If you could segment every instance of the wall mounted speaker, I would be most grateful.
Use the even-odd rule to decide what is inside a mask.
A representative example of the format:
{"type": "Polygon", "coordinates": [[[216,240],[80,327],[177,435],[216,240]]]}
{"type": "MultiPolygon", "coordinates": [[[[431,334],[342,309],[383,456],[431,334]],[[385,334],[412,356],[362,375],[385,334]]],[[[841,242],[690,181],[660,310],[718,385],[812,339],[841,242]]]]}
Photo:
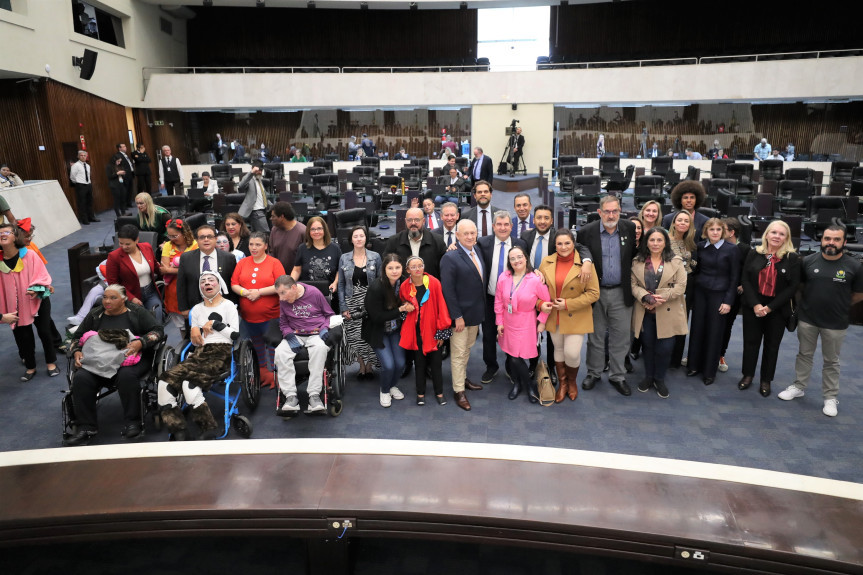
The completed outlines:
{"type": "Polygon", "coordinates": [[[86,80],[90,80],[94,74],[98,53],[89,49],[85,49],[83,57],[73,57],[73,66],[80,68],[80,78],[86,80]]]}

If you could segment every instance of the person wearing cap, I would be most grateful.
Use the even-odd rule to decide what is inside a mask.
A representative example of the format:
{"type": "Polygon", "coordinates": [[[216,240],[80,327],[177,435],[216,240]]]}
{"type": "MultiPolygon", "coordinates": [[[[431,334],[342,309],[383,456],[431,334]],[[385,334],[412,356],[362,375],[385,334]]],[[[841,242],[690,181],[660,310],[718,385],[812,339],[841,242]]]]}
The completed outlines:
{"type": "Polygon", "coordinates": [[[246,195],[238,212],[247,222],[252,231],[270,232],[266,213],[269,202],[263,183],[263,163],[259,160],[254,160],[251,169],[243,178],[238,187],[239,192],[246,195]]]}
{"type": "Polygon", "coordinates": [[[189,353],[184,361],[162,374],[157,386],[158,400],[162,422],[172,434],[174,440],[183,440],[187,438],[186,420],[178,404],[178,399],[181,393],[191,409],[191,420],[199,427],[200,439],[216,439],[218,426],[203,395],[215,383],[219,381],[220,375],[230,370],[233,344],[239,337],[239,318],[235,304],[222,296],[229,291],[223,278],[215,271],[205,271],[200,274],[198,283],[202,301],[194,306],[190,313],[190,337],[194,350],[189,353]]]}

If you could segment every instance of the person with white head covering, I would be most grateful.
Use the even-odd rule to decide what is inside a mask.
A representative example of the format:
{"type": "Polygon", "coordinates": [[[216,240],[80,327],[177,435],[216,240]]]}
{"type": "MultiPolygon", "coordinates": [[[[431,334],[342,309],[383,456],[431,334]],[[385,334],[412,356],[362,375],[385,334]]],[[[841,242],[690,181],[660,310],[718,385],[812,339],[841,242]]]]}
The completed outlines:
{"type": "Polygon", "coordinates": [[[203,393],[219,380],[219,376],[230,369],[233,346],[233,342],[239,338],[239,317],[235,305],[222,295],[228,293],[227,284],[217,272],[205,271],[200,274],[199,288],[204,301],[195,305],[190,312],[190,337],[194,348],[183,362],[164,373],[158,383],[158,400],[162,422],[173,435],[175,440],[186,440],[186,420],[178,404],[178,399],[181,393],[190,407],[192,420],[200,428],[200,439],[216,439],[218,426],[204,397],[203,393]]]}

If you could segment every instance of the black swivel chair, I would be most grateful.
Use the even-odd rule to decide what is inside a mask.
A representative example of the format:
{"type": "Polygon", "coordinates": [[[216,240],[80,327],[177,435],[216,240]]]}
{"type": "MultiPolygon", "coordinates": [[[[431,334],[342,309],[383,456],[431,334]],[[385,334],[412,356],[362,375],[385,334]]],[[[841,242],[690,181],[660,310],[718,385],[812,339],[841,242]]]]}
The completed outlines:
{"type": "Polygon", "coordinates": [[[339,193],[338,175],[330,173],[316,175],[312,177],[313,201],[319,211],[325,211],[339,208],[341,199],[339,193]]]}
{"type": "Polygon", "coordinates": [[[400,205],[402,200],[401,189],[401,177],[384,175],[379,178],[378,183],[378,190],[374,195],[374,202],[380,215],[380,219],[384,220],[388,219],[388,212],[392,205],[400,205]]]}
{"type": "Polygon", "coordinates": [[[175,195],[171,196],[157,196],[153,198],[154,204],[162,207],[169,211],[172,217],[175,218],[184,216],[188,210],[188,198],[184,195],[175,195]]]}
{"type": "Polygon", "coordinates": [[[575,177],[583,175],[583,167],[576,164],[566,164],[559,167],[559,182],[561,193],[567,193],[571,195],[573,187],[573,181],[575,177]]]}
{"type": "Polygon", "coordinates": [[[406,165],[401,168],[400,175],[404,180],[405,186],[407,190],[412,190],[421,191],[423,182],[421,175],[421,167],[417,165],[406,165]]]}
{"type": "Polygon", "coordinates": [[[809,204],[809,199],[813,194],[813,188],[808,182],[800,180],[783,180],[778,183],[777,195],[780,200],[780,210],[782,213],[795,214],[803,214],[807,212],[809,204]]]}
{"type": "Polygon", "coordinates": [[[366,209],[361,207],[344,210],[341,210],[335,213],[336,225],[336,238],[342,252],[345,253],[353,249],[351,238],[351,232],[354,227],[359,226],[368,226],[366,209]]]}
{"type": "Polygon", "coordinates": [[[374,169],[375,177],[379,176],[380,170],[380,162],[379,158],[375,157],[361,157],[361,166],[372,166],[374,169]]]}
{"type": "Polygon", "coordinates": [[[600,176],[603,178],[610,178],[612,175],[621,173],[620,166],[620,157],[616,156],[604,156],[599,159],[599,166],[600,176]]]}
{"type": "Polygon", "coordinates": [[[769,159],[760,161],[759,168],[762,180],[773,180],[778,181],[783,179],[784,163],[782,160],[773,160],[769,159]]]}
{"type": "Polygon", "coordinates": [[[757,192],[757,184],[752,181],[752,177],[754,169],[753,165],[748,163],[734,163],[727,166],[727,174],[728,178],[737,180],[738,183],[737,190],[738,197],[753,197],[757,192]]]}
{"type": "Polygon", "coordinates": [[[635,169],[635,165],[628,165],[626,169],[625,173],[618,172],[610,177],[606,184],[606,191],[620,197],[623,192],[628,189],[631,183],[633,174],[635,169]]]}
{"type": "Polygon", "coordinates": [[[803,228],[805,235],[819,242],[825,229],[834,223],[843,223],[846,218],[846,206],[844,198],[835,196],[814,196],[809,199],[809,210],[808,219],[804,221],[803,228]]]}
{"type": "Polygon", "coordinates": [[[558,166],[561,167],[567,165],[578,165],[578,156],[572,155],[562,155],[558,157],[558,166]]]}
{"type": "Polygon", "coordinates": [[[842,182],[847,190],[850,186],[853,170],[859,166],[859,162],[843,161],[834,161],[831,166],[831,182],[842,182]]]}
{"type": "Polygon", "coordinates": [[[687,169],[687,173],[686,180],[695,181],[700,181],[700,175],[701,171],[700,169],[690,165],[687,169]]]}
{"type": "Polygon", "coordinates": [[[316,167],[321,167],[325,169],[325,173],[334,173],[333,164],[333,159],[318,159],[320,160],[315,160],[313,166],[316,167]]]}
{"type": "Polygon", "coordinates": [[[601,182],[600,176],[596,175],[583,175],[573,177],[572,205],[582,204],[596,202],[602,193],[601,182]]]}
{"type": "Polygon", "coordinates": [[[727,177],[727,166],[734,163],[734,160],[721,158],[711,160],[711,173],[713,178],[721,178],[723,179],[727,177]]]}
{"type": "Polygon", "coordinates": [[[784,179],[789,180],[800,180],[809,182],[810,184],[814,182],[814,170],[807,168],[788,168],[784,174],[784,179]]]}
{"type": "Polygon", "coordinates": [[[673,171],[673,158],[669,156],[659,156],[651,159],[651,173],[655,175],[665,176],[669,172],[673,171]]]}
{"type": "Polygon", "coordinates": [[[649,200],[656,200],[662,202],[659,198],[662,192],[663,178],[661,175],[644,175],[635,177],[634,194],[634,198],[635,208],[641,209],[649,200]]]}

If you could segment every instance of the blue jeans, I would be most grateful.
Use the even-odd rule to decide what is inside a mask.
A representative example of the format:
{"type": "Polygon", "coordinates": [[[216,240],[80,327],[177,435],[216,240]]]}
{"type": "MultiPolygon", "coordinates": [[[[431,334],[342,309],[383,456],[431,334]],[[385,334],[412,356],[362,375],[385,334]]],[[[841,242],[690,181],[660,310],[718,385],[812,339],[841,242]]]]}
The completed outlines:
{"type": "Polygon", "coordinates": [[[390,388],[396,387],[405,363],[405,358],[404,349],[400,347],[399,343],[400,339],[400,333],[398,330],[391,333],[383,335],[383,340],[384,348],[379,348],[374,350],[379,360],[381,366],[380,377],[380,387],[381,393],[389,393],[390,388]]]}
{"type": "Polygon", "coordinates": [[[658,380],[664,380],[670,361],[675,341],[674,337],[658,339],[657,336],[656,315],[645,312],[642,328],[641,339],[643,350],[642,355],[645,367],[646,377],[658,380]]]}
{"type": "Polygon", "coordinates": [[[152,283],[140,289],[142,294],[141,300],[144,307],[149,310],[156,308],[154,314],[158,322],[162,323],[162,316],[163,312],[161,300],[154,283],[152,283]]]}

